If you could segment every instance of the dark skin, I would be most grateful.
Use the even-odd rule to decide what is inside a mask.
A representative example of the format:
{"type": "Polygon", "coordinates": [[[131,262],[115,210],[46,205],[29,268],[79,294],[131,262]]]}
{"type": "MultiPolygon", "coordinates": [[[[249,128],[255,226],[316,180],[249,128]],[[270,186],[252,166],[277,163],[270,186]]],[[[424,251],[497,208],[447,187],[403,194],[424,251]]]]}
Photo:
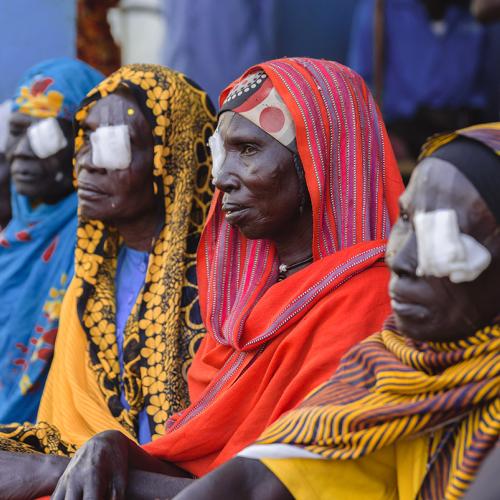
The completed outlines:
{"type": "Polygon", "coordinates": [[[128,92],[120,91],[99,100],[91,109],[87,117],[81,124],[84,134],[84,144],[76,155],[76,166],[80,215],[86,218],[97,219],[115,226],[127,245],[132,248],[143,251],[149,251],[163,218],[163,207],[153,189],[153,139],[151,133],[143,133],[151,128],[135,100],[128,92]],[[121,170],[110,170],[93,165],[89,135],[103,124],[110,125],[128,124],[132,150],[132,160],[129,168],[121,170]]]}
{"type": "MultiPolygon", "coordinates": [[[[153,190],[153,145],[151,128],[134,99],[126,92],[118,92],[98,101],[82,124],[85,132],[84,143],[77,156],[77,167],[79,204],[82,216],[101,220],[116,227],[128,247],[143,251],[150,251],[157,233],[164,219],[162,202],[153,190]],[[103,123],[107,125],[129,124],[131,138],[132,160],[129,168],[118,171],[110,171],[93,165],[88,142],[90,132],[103,123]]],[[[154,498],[152,491],[167,491],[175,484],[172,496],[186,486],[186,479],[179,479],[185,473],[176,467],[154,459],[122,434],[113,430],[98,435],[79,451],[70,463],[68,458],[46,455],[29,455],[0,451],[0,489],[8,491],[11,499],[29,499],[52,493],[56,487],[55,498],[81,498],[84,486],[88,498],[123,498],[128,481],[127,497],[140,498],[154,498]],[[83,471],[92,470],[93,461],[99,461],[102,475],[93,481],[82,483],[83,471]],[[133,472],[137,464],[137,469],[150,471],[144,478],[140,472],[133,472]],[[113,473],[123,464],[123,475],[113,473]]]]}
{"type": "Polygon", "coordinates": [[[10,167],[11,176],[17,192],[28,197],[33,207],[40,203],[55,204],[64,198],[73,191],[73,170],[72,161],[74,145],[72,124],[64,119],[57,119],[67,141],[67,146],[55,154],[42,160],[36,156],[30,146],[27,133],[29,126],[42,120],[19,112],[13,112],[10,117],[9,133],[6,148],[6,157],[10,167]]]}
{"type": "MultiPolygon", "coordinates": [[[[270,239],[275,243],[280,262],[289,265],[308,258],[311,254],[312,240],[312,213],[309,198],[300,214],[299,180],[294,166],[292,153],[272,137],[251,122],[240,115],[230,112],[226,112],[221,115],[218,127],[226,150],[226,157],[215,185],[224,193],[222,207],[229,223],[235,226],[249,239],[270,239]]],[[[301,269],[289,270],[289,275],[301,269]]]]}
{"type": "Polygon", "coordinates": [[[395,316],[399,327],[406,335],[417,340],[451,341],[466,337],[492,320],[500,310],[500,298],[496,292],[500,266],[500,234],[495,218],[472,184],[451,164],[436,158],[428,158],[418,166],[405,193],[400,197],[400,217],[392,231],[388,247],[386,260],[392,272],[389,291],[395,316]],[[448,278],[416,277],[417,255],[417,245],[413,223],[416,211],[431,211],[443,208],[452,208],[456,211],[461,232],[471,235],[492,253],[492,263],[474,282],[452,283],[448,278]]]}
{"type": "Polygon", "coordinates": [[[6,157],[4,153],[0,153],[0,228],[5,227],[11,218],[10,189],[10,168],[7,162],[6,157]]]}
{"type": "MultiPolygon", "coordinates": [[[[312,220],[310,203],[306,202],[300,211],[299,183],[291,152],[246,119],[225,112],[221,119],[221,131],[228,153],[217,185],[224,193],[223,208],[226,212],[231,209],[234,215],[227,217],[248,238],[270,238],[276,245],[281,262],[289,264],[305,259],[310,255],[312,243],[312,220]]],[[[46,491],[53,491],[55,478],[62,476],[52,497],[57,500],[112,498],[171,498],[193,482],[187,473],[174,465],[153,458],[122,434],[115,431],[107,431],[92,438],[80,449],[72,460],[57,457],[57,464],[51,463],[51,472],[44,480],[46,491]]],[[[79,181],[87,168],[84,158],[89,153],[82,149],[78,157],[79,181]]],[[[103,210],[110,210],[110,199],[119,202],[119,197],[99,198],[103,210]]],[[[90,131],[93,126],[91,113],[98,109],[96,105],[85,122],[90,131]]],[[[95,180],[93,185],[101,191],[104,184],[95,180]]],[[[85,208],[84,216],[93,216],[89,207],[85,208]]],[[[36,458],[41,461],[48,460],[44,457],[36,458]]],[[[84,199],[79,192],[80,201],[84,199]]]]}
{"type": "MultiPolygon", "coordinates": [[[[400,330],[406,335],[417,340],[429,340],[440,341],[461,339],[491,322],[500,310],[500,296],[496,293],[500,266],[500,229],[487,205],[473,186],[452,164],[432,158],[423,161],[415,170],[407,190],[400,198],[401,214],[391,233],[386,260],[392,272],[390,295],[398,298],[398,310],[394,310],[400,330]],[[472,236],[489,250],[492,256],[492,263],[474,282],[455,284],[444,278],[418,277],[415,272],[417,264],[416,241],[412,221],[417,210],[431,211],[440,208],[453,208],[457,213],[460,230],[472,236]]],[[[241,500],[283,500],[293,498],[286,488],[262,462],[250,458],[237,457],[197,481],[177,496],[175,500],[217,500],[223,498],[237,498],[241,500]]],[[[469,499],[498,498],[498,480],[493,479],[498,472],[500,454],[496,446],[482,469],[474,490],[482,495],[470,495],[469,499]]]]}

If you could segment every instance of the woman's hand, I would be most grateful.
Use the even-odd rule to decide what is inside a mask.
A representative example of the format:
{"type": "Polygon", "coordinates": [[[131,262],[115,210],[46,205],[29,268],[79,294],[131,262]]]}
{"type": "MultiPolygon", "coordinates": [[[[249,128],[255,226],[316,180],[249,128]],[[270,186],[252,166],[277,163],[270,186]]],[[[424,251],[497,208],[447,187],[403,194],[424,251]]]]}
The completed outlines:
{"type": "Polygon", "coordinates": [[[75,499],[96,500],[103,498],[114,500],[124,499],[128,485],[140,499],[140,489],[146,489],[161,492],[165,487],[165,482],[171,483],[170,487],[177,493],[190,482],[182,478],[190,475],[172,464],[158,460],[150,455],[134,442],[118,431],[105,431],[95,436],[79,449],[67,467],[66,471],[57,484],[52,500],[71,500],[75,499]],[[129,484],[129,471],[133,471],[132,478],[137,484],[129,484]],[[159,475],[153,480],[153,476],[149,474],[141,475],[141,471],[155,473],[159,475]]]}
{"type": "Polygon", "coordinates": [[[63,473],[70,459],[63,457],[49,455],[21,453],[14,452],[0,451],[0,498],[7,500],[31,500],[40,496],[48,495],[53,491],[56,486],[57,482],[63,473]]]}
{"type": "Polygon", "coordinates": [[[98,500],[104,498],[115,500],[123,499],[127,488],[129,465],[129,447],[135,444],[119,431],[105,431],[95,436],[79,449],[61,477],[51,499],[56,500],[68,500],[85,498],[87,500],[98,500]]]}

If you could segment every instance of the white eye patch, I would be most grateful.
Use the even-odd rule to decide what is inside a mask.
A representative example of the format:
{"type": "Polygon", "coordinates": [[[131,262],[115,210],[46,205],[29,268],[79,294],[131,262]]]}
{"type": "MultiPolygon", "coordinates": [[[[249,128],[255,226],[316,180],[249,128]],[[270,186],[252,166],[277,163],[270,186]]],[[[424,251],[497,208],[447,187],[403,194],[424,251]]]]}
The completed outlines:
{"type": "Polygon", "coordinates": [[[59,152],[67,146],[67,140],[56,118],[52,117],[41,120],[28,127],[27,134],[31,148],[36,156],[41,159],[45,159],[59,152]]]}
{"type": "Polygon", "coordinates": [[[418,262],[416,274],[420,276],[448,277],[451,282],[457,283],[474,281],[489,265],[491,261],[491,255],[488,250],[471,236],[460,232],[456,212],[450,208],[428,212],[419,212],[415,214],[414,221],[417,242],[418,262]]]}
{"type": "Polygon", "coordinates": [[[7,141],[9,133],[9,118],[10,120],[12,101],[8,100],[0,104],[0,153],[5,153],[7,141]]]}
{"type": "Polygon", "coordinates": [[[92,161],[95,166],[112,170],[126,169],[130,167],[131,161],[131,147],[129,129],[127,125],[116,125],[112,126],[104,126],[98,127],[95,131],[90,134],[90,138],[92,150],[92,161]]]}
{"type": "Polygon", "coordinates": [[[211,150],[213,166],[212,167],[212,174],[214,182],[216,182],[221,173],[223,164],[225,160],[226,155],[226,151],[223,142],[222,138],[217,128],[214,133],[208,140],[208,144],[211,150]]]}

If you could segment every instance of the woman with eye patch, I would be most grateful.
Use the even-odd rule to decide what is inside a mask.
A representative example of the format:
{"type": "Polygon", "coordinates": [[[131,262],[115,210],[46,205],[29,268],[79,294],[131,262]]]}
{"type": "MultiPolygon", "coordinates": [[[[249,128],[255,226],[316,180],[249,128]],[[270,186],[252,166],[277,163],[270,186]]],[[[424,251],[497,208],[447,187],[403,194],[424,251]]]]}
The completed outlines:
{"type": "Polygon", "coordinates": [[[72,121],[76,110],[88,91],[103,78],[101,74],[81,61],[63,58],[45,61],[29,69],[23,77],[14,95],[6,144],[6,160],[10,168],[12,185],[12,219],[0,236],[0,423],[35,421],[40,400],[52,357],[55,338],[57,333],[62,299],[73,273],[75,238],[77,219],[77,197],[73,187],[73,132],[72,121]]]}
{"type": "MultiPolygon", "coordinates": [[[[207,331],[189,371],[190,406],[170,417],[161,436],[141,448],[124,433],[113,430],[98,434],[82,446],[71,460],[61,457],[23,458],[23,467],[31,473],[39,493],[53,493],[53,498],[169,498],[192,482],[192,477],[204,475],[254,441],[269,424],[300,402],[313,387],[327,379],[344,351],[377,329],[390,309],[387,285],[389,274],[383,262],[385,239],[397,214],[397,199],[403,187],[382,120],[367,87],[358,75],[338,63],[305,58],[274,60],[250,69],[222,93],[218,130],[210,140],[214,164],[214,181],[217,188],[198,250],[198,272],[201,312],[207,331]]],[[[0,471],[20,456],[0,455],[0,471]]],[[[88,325],[101,320],[100,310],[96,310],[88,325]]],[[[93,134],[96,126],[87,117],[88,133],[93,134]]],[[[150,101],[155,107],[160,94],[151,94],[150,101]]],[[[8,485],[16,491],[19,482],[14,479],[8,485]]],[[[155,346],[154,356],[163,349],[155,346]]]]}
{"type": "Polygon", "coordinates": [[[168,417],[189,404],[186,373],[205,331],[199,311],[196,272],[196,249],[212,195],[210,183],[211,160],[206,143],[212,133],[215,118],[213,108],[206,94],[183,75],[159,66],[133,65],[122,68],[91,90],[76,115],[75,163],[79,213],[75,257],[75,275],[68,289],[61,310],[60,334],[35,425],[5,425],[0,428],[0,448],[4,450],[37,451],[48,454],[69,455],[95,434],[108,429],[119,430],[135,442],[146,443],[163,434],[168,417]]]}
{"type": "Polygon", "coordinates": [[[345,355],[332,379],[314,390],[301,405],[286,414],[267,429],[255,444],[246,449],[237,457],[183,491],[177,500],[233,498],[272,500],[298,499],[359,500],[469,499],[498,499],[498,477],[500,424],[500,298],[498,291],[500,262],[500,122],[475,126],[432,138],[426,145],[407,189],[400,199],[400,217],[390,235],[386,259],[392,273],[389,289],[393,311],[381,331],[356,346],[345,355]]]}

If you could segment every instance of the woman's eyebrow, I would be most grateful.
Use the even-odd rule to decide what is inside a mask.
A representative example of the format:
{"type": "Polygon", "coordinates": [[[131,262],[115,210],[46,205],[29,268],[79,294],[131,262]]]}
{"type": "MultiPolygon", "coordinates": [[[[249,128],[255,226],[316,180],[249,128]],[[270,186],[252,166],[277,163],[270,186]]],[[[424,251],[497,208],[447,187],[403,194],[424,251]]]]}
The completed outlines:
{"type": "Polygon", "coordinates": [[[247,134],[243,132],[236,132],[234,133],[228,134],[226,137],[226,142],[236,144],[246,143],[250,143],[254,144],[259,142],[259,139],[253,134],[247,134]]]}

